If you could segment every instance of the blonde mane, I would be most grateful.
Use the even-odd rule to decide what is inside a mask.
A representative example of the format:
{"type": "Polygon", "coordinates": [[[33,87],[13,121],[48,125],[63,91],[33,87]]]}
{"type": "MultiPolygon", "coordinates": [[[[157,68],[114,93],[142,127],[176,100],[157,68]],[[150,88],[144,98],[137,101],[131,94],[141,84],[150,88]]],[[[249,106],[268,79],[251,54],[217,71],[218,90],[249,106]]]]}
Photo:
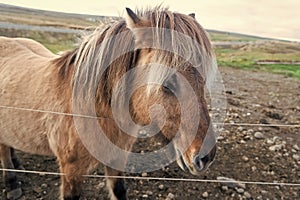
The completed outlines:
{"type": "MultiPolygon", "coordinates": [[[[76,79],[75,87],[78,93],[85,99],[94,98],[95,90],[97,90],[97,101],[101,101],[101,103],[110,103],[112,95],[112,90],[120,78],[129,70],[135,67],[141,47],[137,45],[133,32],[128,27],[124,19],[108,26],[103,30],[97,30],[93,33],[85,38],[78,48],[64,55],[56,61],[60,67],[60,73],[62,76],[72,76],[73,84],[76,79]],[[120,56],[120,52],[126,52],[120,56]],[[103,75],[99,80],[99,74],[103,75]],[[115,37],[119,35],[123,37],[115,37]]],[[[209,73],[214,67],[214,58],[210,41],[205,31],[193,17],[178,13],[173,13],[166,8],[156,7],[157,8],[137,11],[137,15],[148,22],[145,26],[157,31],[150,33],[152,38],[152,44],[146,44],[155,47],[161,47],[169,50],[157,50],[155,55],[157,62],[171,67],[177,70],[184,70],[192,65],[198,69],[204,79],[208,79],[209,73]],[[169,47],[162,47],[167,44],[169,47]],[[183,59],[181,55],[185,55],[183,59]]],[[[150,72],[152,78],[158,79],[161,83],[170,76],[157,71],[150,72]]]]}

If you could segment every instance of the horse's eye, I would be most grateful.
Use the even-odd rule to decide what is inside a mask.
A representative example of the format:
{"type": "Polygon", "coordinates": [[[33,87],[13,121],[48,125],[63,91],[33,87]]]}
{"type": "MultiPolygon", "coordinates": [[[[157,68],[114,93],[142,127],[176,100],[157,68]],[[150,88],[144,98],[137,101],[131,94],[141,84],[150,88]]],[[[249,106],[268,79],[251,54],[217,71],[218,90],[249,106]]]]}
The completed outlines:
{"type": "Polygon", "coordinates": [[[176,79],[176,77],[174,74],[172,77],[163,84],[163,91],[169,94],[177,92],[175,91],[178,90],[176,79]]]}
{"type": "Polygon", "coordinates": [[[162,88],[165,93],[170,94],[174,93],[176,90],[176,89],[173,85],[169,84],[164,84],[162,88]]]}

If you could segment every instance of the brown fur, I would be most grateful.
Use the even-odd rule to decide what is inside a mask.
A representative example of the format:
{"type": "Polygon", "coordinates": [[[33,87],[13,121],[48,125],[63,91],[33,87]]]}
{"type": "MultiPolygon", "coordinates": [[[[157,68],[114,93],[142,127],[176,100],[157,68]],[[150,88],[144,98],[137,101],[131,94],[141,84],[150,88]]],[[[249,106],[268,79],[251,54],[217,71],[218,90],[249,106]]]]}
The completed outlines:
{"type": "MultiPolygon", "coordinates": [[[[129,151],[134,143],[134,138],[122,132],[114,122],[110,106],[113,90],[121,76],[135,67],[156,61],[162,64],[167,64],[182,73],[196,91],[201,113],[200,129],[190,148],[182,153],[192,171],[192,161],[200,148],[210,122],[204,96],[204,76],[210,69],[213,57],[211,44],[204,30],[192,17],[178,13],[174,13],[162,8],[156,8],[143,11],[137,14],[128,12],[127,21],[121,20],[101,31],[97,30],[85,39],[78,48],[67,52],[60,56],[53,55],[40,44],[32,40],[20,38],[15,39],[0,37],[0,101],[2,105],[7,106],[26,108],[65,113],[72,113],[72,102],[73,88],[78,87],[77,94],[84,104],[94,97],[92,85],[97,81],[97,75],[101,72],[102,76],[97,84],[96,97],[96,112],[99,122],[107,136],[113,143],[122,148],[129,151]],[[200,58],[202,64],[198,66],[202,74],[195,71],[190,64],[172,53],[150,48],[143,48],[143,41],[155,41],[156,36],[151,33],[137,30],[146,27],[167,28],[187,35],[200,44],[201,49],[188,49],[191,57],[196,63],[200,58]],[[121,49],[127,50],[134,49],[114,60],[106,70],[102,72],[104,66],[121,49]],[[112,41],[106,41],[112,37],[123,32],[123,38],[112,41]]],[[[60,167],[60,171],[66,175],[62,176],[61,197],[67,199],[75,199],[80,196],[82,175],[89,173],[99,163],[85,148],[77,134],[72,116],[54,115],[56,114],[4,109],[0,109],[0,143],[7,147],[12,147],[30,153],[56,156],[60,167]]],[[[162,132],[167,138],[172,139],[179,125],[180,108],[175,96],[171,94],[166,94],[161,86],[154,86],[149,94],[146,87],[139,88],[133,95],[130,105],[130,112],[136,123],[144,125],[150,123],[149,109],[153,104],[161,103],[168,113],[167,120],[162,132]]],[[[180,45],[181,41],[177,41],[173,34],[165,36],[160,35],[160,39],[170,39],[174,42],[171,47],[178,52],[187,50],[180,45]]],[[[115,199],[113,188],[118,179],[108,179],[111,198],[115,199]]],[[[106,175],[122,175],[118,171],[107,168],[106,175]]],[[[168,81],[169,75],[160,74],[161,81],[168,81]]],[[[185,143],[184,138],[180,142],[185,143]]],[[[157,116],[158,121],[161,116],[157,116]]]]}

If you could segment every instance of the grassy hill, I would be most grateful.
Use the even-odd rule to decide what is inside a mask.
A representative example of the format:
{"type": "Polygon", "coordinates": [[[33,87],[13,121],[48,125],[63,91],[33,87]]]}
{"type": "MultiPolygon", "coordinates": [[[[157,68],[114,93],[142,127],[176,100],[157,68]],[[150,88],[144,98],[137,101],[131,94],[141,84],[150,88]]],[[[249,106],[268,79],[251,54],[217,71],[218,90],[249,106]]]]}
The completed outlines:
{"type": "MultiPolygon", "coordinates": [[[[119,19],[116,17],[111,17],[88,15],[64,13],[32,9],[13,6],[0,3],[0,36],[17,37],[24,37],[31,38],[40,42],[55,53],[73,48],[79,42],[81,34],[80,31],[90,30],[96,27],[101,26],[113,20],[119,19]],[[52,27],[76,30],[80,30],[77,32],[71,33],[44,31],[36,29],[36,27],[52,27]],[[25,30],[6,27],[7,23],[27,25],[29,29],[25,30]],[[35,29],[30,28],[35,26],[35,29]]],[[[259,37],[219,31],[213,30],[207,30],[214,44],[215,51],[219,65],[226,67],[235,67],[247,69],[265,70],[277,73],[281,73],[295,77],[300,78],[300,43],[295,42],[283,41],[259,37]]]]}

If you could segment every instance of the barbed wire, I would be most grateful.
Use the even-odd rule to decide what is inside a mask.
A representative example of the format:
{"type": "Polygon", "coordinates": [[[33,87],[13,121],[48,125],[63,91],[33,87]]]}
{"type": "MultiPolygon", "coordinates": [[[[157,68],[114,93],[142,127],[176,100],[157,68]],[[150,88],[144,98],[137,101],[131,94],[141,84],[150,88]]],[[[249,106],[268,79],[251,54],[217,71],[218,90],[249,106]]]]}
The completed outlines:
{"type": "MultiPolygon", "coordinates": [[[[135,179],[143,180],[164,181],[172,181],[195,182],[218,183],[233,183],[248,184],[259,185],[282,186],[291,186],[300,187],[300,183],[276,182],[277,181],[272,182],[254,181],[240,181],[224,180],[202,179],[178,178],[174,178],[152,177],[128,176],[118,176],[96,175],[83,175],[84,177],[91,178],[112,178],[135,179]]],[[[0,108],[5,109],[9,109],[25,111],[43,113],[59,115],[75,117],[98,119],[107,118],[105,117],[98,117],[78,114],[74,114],[61,112],[52,111],[18,107],[10,106],[6,106],[0,105],[0,108]]],[[[276,127],[292,127],[296,128],[300,127],[300,125],[294,124],[258,124],[252,123],[254,124],[248,123],[215,123],[213,124],[236,126],[253,126],[276,127]]],[[[36,174],[43,175],[47,175],[64,176],[65,174],[57,172],[36,171],[30,170],[6,169],[0,168],[0,171],[12,172],[19,173],[36,174]]]]}
{"type": "MultiPolygon", "coordinates": [[[[67,116],[76,117],[86,118],[95,119],[110,119],[107,117],[100,117],[85,115],[80,114],[76,114],[60,112],[44,110],[28,108],[17,107],[11,106],[6,106],[0,105],[0,108],[4,109],[8,109],[24,111],[34,112],[51,114],[67,116]]],[[[251,126],[270,127],[283,127],[300,128],[300,124],[267,124],[249,123],[238,123],[232,122],[234,123],[212,123],[218,125],[222,125],[229,126],[227,125],[234,126],[251,126]]]]}
{"type": "MultiPolygon", "coordinates": [[[[192,182],[196,182],[217,183],[236,183],[243,184],[262,185],[279,186],[283,186],[300,187],[300,183],[276,182],[278,181],[269,182],[257,181],[248,181],[230,180],[226,180],[206,179],[201,179],[181,178],[172,178],[158,177],[154,177],[148,176],[150,177],[132,176],[119,176],[99,175],[83,175],[83,177],[90,178],[116,178],[131,179],[144,180],[161,181],[165,181],[192,182]]],[[[0,171],[10,172],[21,173],[33,174],[44,175],[64,176],[67,174],[56,172],[50,172],[40,171],[28,170],[8,169],[6,169],[0,168],[0,171]]]]}

